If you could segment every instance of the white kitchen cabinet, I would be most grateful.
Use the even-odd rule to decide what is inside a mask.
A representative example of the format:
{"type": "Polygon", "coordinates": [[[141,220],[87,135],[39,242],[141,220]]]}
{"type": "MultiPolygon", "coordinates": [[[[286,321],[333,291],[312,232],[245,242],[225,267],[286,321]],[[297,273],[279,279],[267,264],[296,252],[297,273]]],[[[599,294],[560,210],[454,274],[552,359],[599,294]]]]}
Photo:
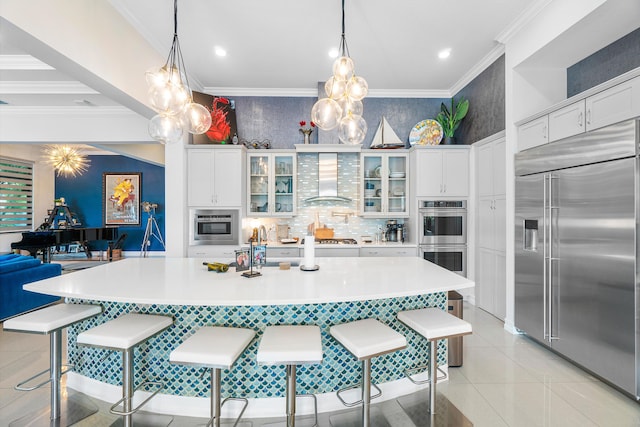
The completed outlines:
{"type": "Polygon", "coordinates": [[[478,264],[476,278],[476,302],[477,306],[490,313],[503,321],[506,316],[506,285],[506,256],[507,255],[486,249],[480,249],[478,252],[478,264]]]}
{"type": "Polygon", "coordinates": [[[296,157],[295,152],[289,150],[266,153],[262,152],[249,154],[247,159],[248,185],[249,200],[247,208],[247,216],[254,217],[292,217],[296,212],[296,157]]]}
{"type": "Polygon", "coordinates": [[[274,258],[296,258],[300,257],[300,250],[298,246],[286,247],[275,247],[267,245],[266,252],[267,260],[274,258]]]}
{"type": "MultiPolygon", "coordinates": [[[[322,245],[316,245],[314,252],[315,257],[359,257],[359,248],[357,247],[344,246],[340,247],[322,247],[322,245]]],[[[304,258],[304,246],[300,250],[300,256],[304,258]]]]}
{"type": "Polygon", "coordinates": [[[477,147],[476,166],[477,198],[478,202],[476,227],[477,231],[476,248],[476,302],[478,306],[491,313],[500,319],[504,319],[506,314],[506,225],[506,160],[505,137],[500,137],[477,147]]]}
{"type": "Polygon", "coordinates": [[[400,257],[417,256],[417,246],[397,246],[395,247],[361,247],[359,250],[359,257],[400,257]]]}
{"type": "Polygon", "coordinates": [[[361,184],[362,201],[360,215],[368,217],[409,217],[409,209],[408,205],[409,183],[408,158],[406,153],[393,154],[376,152],[376,154],[361,154],[362,175],[361,184]]]}
{"type": "Polygon", "coordinates": [[[548,134],[549,130],[549,121],[548,114],[539,118],[523,124],[518,127],[518,150],[520,151],[535,147],[549,142],[548,134]]]}
{"type": "Polygon", "coordinates": [[[585,103],[584,99],[553,112],[549,114],[549,142],[557,141],[558,140],[585,132],[585,103]]]}
{"type": "Polygon", "coordinates": [[[187,155],[187,186],[188,206],[193,207],[232,207],[237,208],[241,207],[243,198],[244,154],[244,147],[222,147],[202,149],[190,148],[187,155]]]}
{"type": "Polygon", "coordinates": [[[234,245],[200,245],[198,246],[189,246],[187,252],[189,257],[194,258],[205,258],[210,262],[230,262],[235,260],[235,251],[240,249],[240,246],[234,245]]]}
{"type": "Polygon", "coordinates": [[[586,130],[591,130],[599,128],[615,123],[640,116],[640,77],[635,78],[624,82],[591,96],[586,99],[586,130]]]}
{"type": "Polygon", "coordinates": [[[444,196],[461,197],[468,197],[469,193],[469,146],[450,148],[435,148],[427,147],[416,148],[413,154],[414,158],[416,195],[418,197],[440,197],[444,196]]]}

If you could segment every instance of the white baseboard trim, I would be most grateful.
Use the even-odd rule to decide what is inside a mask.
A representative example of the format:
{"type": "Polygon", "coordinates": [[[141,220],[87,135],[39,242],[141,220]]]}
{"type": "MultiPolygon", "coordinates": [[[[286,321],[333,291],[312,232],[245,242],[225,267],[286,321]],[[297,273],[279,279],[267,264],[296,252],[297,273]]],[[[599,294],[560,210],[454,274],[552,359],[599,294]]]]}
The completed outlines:
{"type": "MultiPolygon", "coordinates": [[[[208,418],[210,411],[210,402],[209,397],[188,397],[163,394],[159,393],[144,406],[145,411],[171,415],[208,418]]],[[[67,375],[67,386],[91,397],[107,402],[115,402],[122,397],[122,387],[101,382],[70,371],[67,375]]],[[[284,416],[285,412],[286,401],[284,397],[276,398],[249,398],[249,404],[242,418],[263,418],[284,416]]],[[[383,392],[381,397],[372,401],[375,403],[392,399],[419,391],[429,386],[426,385],[418,386],[405,378],[377,385],[383,392]]],[[[318,413],[338,411],[346,409],[338,399],[335,392],[317,394],[318,413]]],[[[313,414],[313,399],[301,398],[296,401],[296,413],[301,415],[313,414]]],[[[236,418],[240,407],[238,403],[231,401],[222,408],[222,418],[236,418]]],[[[149,396],[148,392],[138,391],[134,397],[134,406],[149,396]]],[[[352,399],[357,400],[358,389],[343,395],[346,400],[352,399]]],[[[447,372],[448,366],[439,367],[447,372]]],[[[300,394],[305,390],[298,390],[300,394]]]]}
{"type": "Polygon", "coordinates": [[[514,335],[518,335],[523,333],[522,332],[516,328],[512,321],[505,320],[504,326],[504,330],[514,335]]]}

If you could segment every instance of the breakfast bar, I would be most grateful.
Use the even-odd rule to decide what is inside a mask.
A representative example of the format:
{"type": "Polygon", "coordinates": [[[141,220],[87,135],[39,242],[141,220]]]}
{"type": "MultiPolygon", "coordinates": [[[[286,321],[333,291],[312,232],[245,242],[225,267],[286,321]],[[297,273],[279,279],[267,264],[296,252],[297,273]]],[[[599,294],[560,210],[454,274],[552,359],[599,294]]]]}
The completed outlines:
{"type": "MultiPolygon", "coordinates": [[[[372,370],[372,381],[384,389],[383,399],[411,393],[419,388],[403,378],[403,369],[427,363],[427,345],[423,339],[398,321],[395,316],[400,311],[426,307],[446,308],[448,291],[474,287],[474,282],[418,257],[361,258],[317,258],[318,271],[303,271],[297,267],[285,270],[274,267],[262,267],[260,277],[245,278],[232,267],[225,274],[209,271],[200,258],[132,258],[25,285],[25,290],[63,297],[70,303],[90,303],[103,305],[103,314],[68,328],[68,362],[76,367],[68,376],[67,385],[86,394],[108,401],[120,399],[121,362],[118,357],[109,357],[106,349],[78,347],[75,341],[79,333],[130,312],[171,316],[175,322],[167,330],[139,347],[135,356],[142,378],[162,379],[165,384],[162,393],[150,402],[148,410],[179,415],[208,416],[208,381],[200,378],[202,370],[187,366],[171,365],[168,354],[202,326],[213,325],[250,328],[256,331],[257,337],[238,360],[234,369],[226,373],[221,395],[249,397],[250,403],[245,416],[253,417],[276,416],[282,413],[279,403],[274,405],[275,400],[284,401],[284,369],[256,364],[256,353],[261,334],[268,325],[317,325],[321,328],[324,357],[322,364],[300,367],[297,380],[301,392],[317,394],[319,412],[343,409],[335,395],[336,390],[359,381],[359,363],[329,335],[329,328],[334,325],[366,318],[376,318],[407,337],[408,348],[380,358],[372,370]]],[[[446,343],[442,343],[438,350],[439,365],[447,365],[446,343]]]]}

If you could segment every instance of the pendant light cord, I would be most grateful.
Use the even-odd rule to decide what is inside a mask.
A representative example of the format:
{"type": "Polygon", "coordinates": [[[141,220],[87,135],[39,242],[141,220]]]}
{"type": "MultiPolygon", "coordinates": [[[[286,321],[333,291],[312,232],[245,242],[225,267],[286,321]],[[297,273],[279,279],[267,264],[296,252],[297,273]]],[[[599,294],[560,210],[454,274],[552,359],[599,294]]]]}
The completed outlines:
{"type": "Polygon", "coordinates": [[[350,57],[345,34],[345,0],[342,0],[342,31],[340,44],[339,49],[341,56],[343,56],[350,57]]]}

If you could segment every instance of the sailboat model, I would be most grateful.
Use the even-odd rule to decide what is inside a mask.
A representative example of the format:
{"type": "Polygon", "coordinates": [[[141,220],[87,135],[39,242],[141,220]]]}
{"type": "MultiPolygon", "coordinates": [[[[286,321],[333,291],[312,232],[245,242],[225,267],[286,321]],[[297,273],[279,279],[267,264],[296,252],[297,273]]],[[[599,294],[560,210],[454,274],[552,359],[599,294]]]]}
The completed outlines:
{"type": "Polygon", "coordinates": [[[391,127],[383,115],[380,122],[370,146],[371,149],[380,148],[401,148],[405,146],[405,143],[400,140],[400,139],[391,127]]]}

